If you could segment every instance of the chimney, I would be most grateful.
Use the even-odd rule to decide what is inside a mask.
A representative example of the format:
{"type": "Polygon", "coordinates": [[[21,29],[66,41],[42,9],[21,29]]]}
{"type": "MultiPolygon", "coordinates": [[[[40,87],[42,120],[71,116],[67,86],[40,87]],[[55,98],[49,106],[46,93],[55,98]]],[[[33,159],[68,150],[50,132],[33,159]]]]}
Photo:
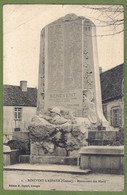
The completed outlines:
{"type": "Polygon", "coordinates": [[[22,91],[23,92],[27,92],[27,81],[20,81],[20,87],[22,91]]]}
{"type": "Polygon", "coordinates": [[[102,71],[102,67],[99,67],[99,72],[101,75],[102,71]]]}

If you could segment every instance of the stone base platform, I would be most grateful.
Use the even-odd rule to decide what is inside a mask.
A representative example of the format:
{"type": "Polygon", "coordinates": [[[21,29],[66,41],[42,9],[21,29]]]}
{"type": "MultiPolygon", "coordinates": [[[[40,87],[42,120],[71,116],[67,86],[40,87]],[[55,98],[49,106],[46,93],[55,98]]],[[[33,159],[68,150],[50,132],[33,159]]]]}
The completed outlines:
{"type": "Polygon", "coordinates": [[[52,164],[69,165],[73,166],[71,165],[76,166],[78,163],[78,158],[74,157],[58,156],[42,156],[30,155],[30,164],[52,164]]]}
{"type": "Polygon", "coordinates": [[[80,168],[83,169],[90,169],[93,171],[91,172],[105,173],[122,174],[124,173],[124,146],[90,146],[86,147],[83,147],[80,151],[80,168]]]}

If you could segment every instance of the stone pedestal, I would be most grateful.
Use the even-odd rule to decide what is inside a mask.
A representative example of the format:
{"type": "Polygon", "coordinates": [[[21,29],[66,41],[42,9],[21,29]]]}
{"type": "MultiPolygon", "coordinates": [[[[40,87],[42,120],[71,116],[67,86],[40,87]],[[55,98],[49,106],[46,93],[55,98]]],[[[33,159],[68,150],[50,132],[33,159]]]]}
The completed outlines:
{"type": "Polygon", "coordinates": [[[91,172],[108,173],[123,174],[124,170],[124,147],[122,146],[88,146],[90,147],[85,147],[81,148],[80,152],[80,168],[83,169],[90,169],[93,171],[91,172]]]}

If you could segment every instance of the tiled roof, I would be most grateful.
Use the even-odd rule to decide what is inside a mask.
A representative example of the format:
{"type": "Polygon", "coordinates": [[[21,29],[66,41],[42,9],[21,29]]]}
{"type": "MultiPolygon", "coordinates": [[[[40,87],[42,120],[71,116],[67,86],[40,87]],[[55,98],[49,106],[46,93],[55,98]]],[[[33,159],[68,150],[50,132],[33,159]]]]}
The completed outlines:
{"type": "Polygon", "coordinates": [[[122,91],[122,84],[124,76],[124,65],[122,64],[120,65],[119,65],[109,70],[102,73],[101,73],[100,77],[101,81],[101,88],[102,98],[102,102],[104,102],[108,101],[122,97],[123,92],[122,91]]]}
{"type": "Polygon", "coordinates": [[[27,88],[27,92],[23,92],[20,87],[20,86],[4,85],[3,88],[3,102],[4,106],[25,106],[36,107],[37,105],[37,89],[35,88],[27,88]]]}

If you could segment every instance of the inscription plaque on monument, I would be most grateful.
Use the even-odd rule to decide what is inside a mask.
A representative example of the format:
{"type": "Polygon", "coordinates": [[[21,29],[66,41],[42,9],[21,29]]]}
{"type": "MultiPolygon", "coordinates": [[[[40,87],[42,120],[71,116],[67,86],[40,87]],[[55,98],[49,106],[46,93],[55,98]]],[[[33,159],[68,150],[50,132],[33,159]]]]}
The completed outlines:
{"type": "Polygon", "coordinates": [[[83,103],[82,96],[82,90],[68,90],[64,91],[66,90],[56,91],[56,92],[51,90],[49,93],[46,93],[45,100],[46,98],[45,103],[45,107],[47,111],[48,107],[53,107],[57,106],[60,107],[64,107],[71,110],[73,115],[76,116],[80,116],[81,118],[82,114],[82,101],[83,103]]]}
{"type": "Polygon", "coordinates": [[[39,71],[38,100],[38,103],[37,107],[38,113],[42,113],[50,107],[57,106],[62,106],[66,107],[72,111],[75,116],[89,118],[93,124],[98,124],[104,122],[106,122],[102,112],[101,95],[100,86],[99,69],[97,55],[96,32],[95,25],[89,20],[83,17],[77,16],[74,14],[69,14],[64,17],[59,19],[43,28],[41,34],[40,60],[39,71]]]}

